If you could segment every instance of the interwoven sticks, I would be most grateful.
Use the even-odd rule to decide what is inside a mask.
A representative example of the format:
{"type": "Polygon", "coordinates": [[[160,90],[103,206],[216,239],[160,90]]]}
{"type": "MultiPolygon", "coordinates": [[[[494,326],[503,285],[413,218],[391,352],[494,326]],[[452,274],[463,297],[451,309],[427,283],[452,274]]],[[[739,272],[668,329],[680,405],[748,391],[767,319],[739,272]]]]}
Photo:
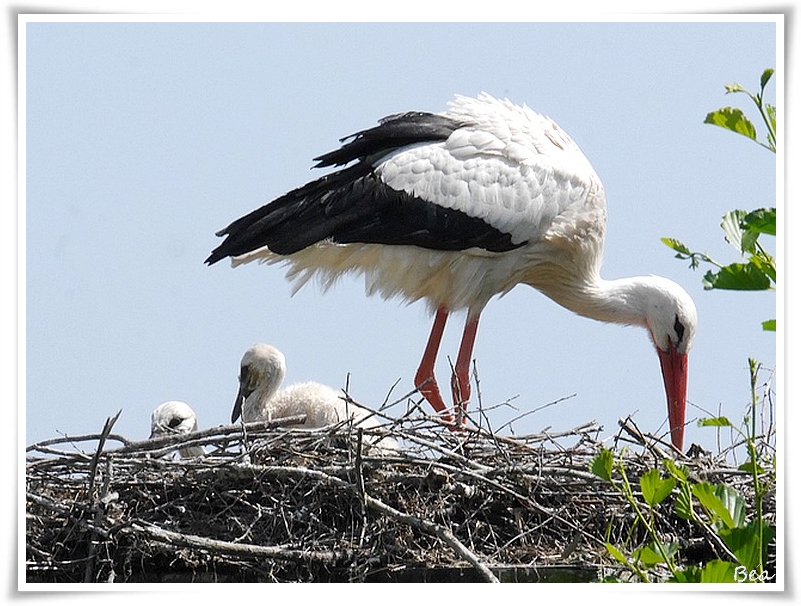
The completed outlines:
{"type": "MultiPolygon", "coordinates": [[[[397,453],[370,453],[360,429],[346,425],[316,430],[287,429],[299,419],[214,428],[187,435],[132,442],[112,433],[107,423],[103,449],[98,435],[50,440],[27,448],[27,577],[29,582],[312,581],[557,579],[592,581],[616,570],[603,545],[644,540],[623,497],[588,471],[591,460],[598,453],[597,428],[593,423],[559,435],[501,436],[480,430],[452,433],[431,419],[407,416],[370,431],[390,433],[402,443],[397,453]],[[168,454],[189,443],[205,447],[206,457],[184,460],[171,458],[168,454]]],[[[667,503],[660,518],[660,531],[682,543],[688,553],[719,554],[719,546],[701,530],[676,517],[667,503]]],[[[712,471],[748,494],[748,479],[739,471],[700,460],[681,461],[700,474],[712,471]]],[[[648,449],[626,454],[628,472],[633,480],[657,461],[648,449]]]]}

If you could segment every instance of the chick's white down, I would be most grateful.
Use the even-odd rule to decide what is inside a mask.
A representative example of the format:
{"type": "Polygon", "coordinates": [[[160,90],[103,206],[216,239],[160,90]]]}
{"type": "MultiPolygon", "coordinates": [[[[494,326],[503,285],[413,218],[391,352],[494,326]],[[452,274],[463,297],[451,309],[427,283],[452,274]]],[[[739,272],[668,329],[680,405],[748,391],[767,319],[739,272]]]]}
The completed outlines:
{"type": "MultiPolygon", "coordinates": [[[[340,392],[329,386],[315,382],[306,382],[293,384],[279,391],[286,374],[286,363],[283,353],[271,345],[257,343],[246,351],[242,358],[239,381],[240,387],[232,414],[232,423],[241,416],[243,422],[266,421],[300,415],[306,415],[306,421],[300,427],[312,429],[329,426],[351,419],[354,425],[366,429],[379,427],[380,420],[365,409],[346,401],[340,392]]],[[[365,434],[365,440],[375,443],[379,440],[381,449],[393,449],[398,445],[393,438],[365,434]]]]}
{"type": "MultiPolygon", "coordinates": [[[[196,413],[189,405],[181,401],[166,401],[158,406],[151,415],[151,429],[150,438],[168,435],[175,435],[188,434],[198,430],[198,425],[196,413]]],[[[203,449],[198,446],[179,449],[179,453],[182,458],[187,458],[204,455],[203,449]]]]}

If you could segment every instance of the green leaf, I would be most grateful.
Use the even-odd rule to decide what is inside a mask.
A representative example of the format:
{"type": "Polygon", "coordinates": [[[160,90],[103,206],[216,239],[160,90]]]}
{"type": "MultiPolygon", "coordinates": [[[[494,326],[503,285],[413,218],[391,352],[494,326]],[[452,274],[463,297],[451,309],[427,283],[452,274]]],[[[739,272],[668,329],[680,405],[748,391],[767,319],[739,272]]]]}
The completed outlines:
{"type": "Polygon", "coordinates": [[[684,519],[693,520],[695,519],[692,496],[689,481],[689,470],[684,466],[676,465],[671,459],[663,459],[663,463],[667,471],[670,475],[678,484],[678,492],[674,504],[674,508],[678,516],[684,519]]]}
{"type": "Polygon", "coordinates": [[[769,320],[762,322],[762,326],[764,331],[776,331],[776,319],[771,319],[773,320],[769,320]]]}
{"type": "Polygon", "coordinates": [[[750,212],[744,215],[741,219],[741,227],[746,230],[759,233],[763,233],[776,236],[776,208],[762,208],[750,212]]]}
{"type": "Polygon", "coordinates": [[[742,471],[746,471],[750,474],[760,474],[765,472],[764,468],[760,466],[758,462],[755,462],[751,459],[740,465],[739,465],[737,469],[742,471]]]}
{"type": "Polygon", "coordinates": [[[734,489],[725,485],[713,485],[707,482],[702,482],[692,486],[692,493],[713,518],[713,525],[718,519],[727,528],[734,528],[742,525],[745,517],[745,499],[734,489]]]}
{"type": "Polygon", "coordinates": [[[684,466],[680,466],[676,464],[673,460],[669,459],[663,459],[663,463],[667,472],[675,479],[681,482],[685,482],[689,478],[689,474],[688,469],[684,466]]]}
{"type": "Polygon", "coordinates": [[[611,475],[613,463],[613,455],[611,451],[607,449],[602,449],[600,453],[592,461],[590,467],[591,472],[602,479],[607,481],[611,481],[612,477],[611,475]]]}
{"type": "Polygon", "coordinates": [[[734,527],[734,523],[729,512],[727,511],[725,506],[717,497],[714,493],[714,486],[706,482],[692,485],[692,493],[712,517],[718,519],[724,519],[724,524],[730,528],[734,527]]]}
{"type": "Polygon", "coordinates": [[[702,418],[698,420],[698,426],[701,427],[712,426],[716,426],[731,427],[732,423],[724,415],[719,417],[711,418],[702,418]]]}
{"type": "Polygon", "coordinates": [[[740,252],[744,254],[747,253],[753,254],[756,250],[756,244],[759,236],[759,232],[749,231],[743,231],[741,235],[740,248],[740,252]]]}
{"type": "Polygon", "coordinates": [[[704,583],[732,583],[737,582],[736,571],[737,566],[735,563],[723,561],[718,559],[707,562],[701,571],[699,582],[704,583]]]}
{"type": "Polygon", "coordinates": [[[776,282],[776,269],[774,259],[766,253],[761,251],[750,256],[749,263],[752,265],[769,278],[768,279],[774,283],[776,282]]]}
{"type": "Polygon", "coordinates": [[[729,93],[743,92],[748,93],[747,89],[746,89],[741,85],[737,83],[725,86],[727,95],[729,93]]]}
{"type": "Polygon", "coordinates": [[[774,69],[770,68],[766,68],[762,74],[760,79],[760,83],[761,89],[764,89],[768,83],[774,72],[774,69]]]}
{"type": "Polygon", "coordinates": [[[766,560],[768,544],[775,538],[775,529],[763,520],[753,520],[747,526],[740,528],[722,528],[718,534],[740,563],[749,570],[755,570],[766,560]],[[760,524],[762,528],[762,546],[759,542],[759,536],[760,524]]]}
{"type": "Polygon", "coordinates": [[[750,213],[740,210],[731,211],[724,216],[721,225],[725,233],[725,239],[740,253],[756,253],[756,243],[760,234],[765,233],[775,236],[775,209],[760,209],[750,213]]]}
{"type": "Polygon", "coordinates": [[[672,249],[684,255],[688,255],[688,256],[692,254],[690,250],[686,245],[681,242],[677,240],[672,238],[662,237],[661,240],[662,242],[672,249]]]}
{"type": "Polygon", "coordinates": [[[765,104],[765,108],[770,124],[767,135],[769,149],[774,152],[776,151],[776,139],[775,135],[776,129],[776,110],[775,106],[769,104],[765,104]]]}
{"type": "MultiPolygon", "coordinates": [[[[753,124],[744,114],[741,110],[737,108],[725,107],[707,114],[704,123],[717,125],[750,138],[756,141],[757,137],[756,130],[753,124]]],[[[730,90],[729,92],[738,92],[730,90]]]]}
{"type": "Polygon", "coordinates": [[[676,569],[673,577],[668,582],[691,583],[701,583],[701,569],[696,566],[689,565],[682,570],[676,569]]]}
{"type": "Polygon", "coordinates": [[[620,550],[618,550],[615,546],[608,542],[606,542],[605,545],[608,552],[620,563],[626,565],[628,564],[628,560],[620,550]]]}
{"type": "Polygon", "coordinates": [[[745,216],[747,212],[740,210],[734,210],[724,215],[721,225],[724,231],[726,241],[730,243],[737,251],[741,253],[747,251],[743,245],[743,231],[740,225],[742,220],[745,216]]]}
{"type": "Polygon", "coordinates": [[[693,502],[691,492],[691,487],[689,483],[682,483],[679,488],[679,492],[674,505],[677,515],[683,519],[692,520],[696,519],[693,507],[693,502]]]}
{"type": "Polygon", "coordinates": [[[771,286],[769,278],[756,264],[750,263],[732,263],[722,268],[716,273],[710,270],[704,275],[703,284],[705,289],[742,290],[769,290],[771,286]]]}
{"type": "Polygon", "coordinates": [[[632,554],[632,558],[646,566],[651,566],[668,561],[678,552],[679,547],[677,543],[670,543],[661,545],[667,559],[663,558],[656,544],[653,542],[650,544],[637,549],[632,554]]]}
{"type": "Polygon", "coordinates": [[[746,514],[746,502],[743,496],[734,488],[728,485],[719,484],[714,486],[714,492],[717,497],[725,506],[735,527],[741,527],[745,524],[746,514]]]}
{"type": "Polygon", "coordinates": [[[672,491],[675,486],[676,482],[674,478],[661,479],[658,469],[651,469],[640,477],[640,484],[643,496],[646,502],[649,506],[654,507],[664,500],[672,491]]]}
{"type": "Polygon", "coordinates": [[[645,546],[635,550],[632,554],[632,560],[649,567],[664,562],[664,560],[659,553],[649,546],[645,546]]]}

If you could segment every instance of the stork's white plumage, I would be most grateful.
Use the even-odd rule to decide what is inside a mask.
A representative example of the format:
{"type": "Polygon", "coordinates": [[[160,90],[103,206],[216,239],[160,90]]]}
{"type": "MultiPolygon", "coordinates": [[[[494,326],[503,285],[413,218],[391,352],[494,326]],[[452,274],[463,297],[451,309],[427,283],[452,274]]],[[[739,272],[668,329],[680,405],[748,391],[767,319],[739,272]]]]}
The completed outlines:
{"type": "MultiPolygon", "coordinates": [[[[196,414],[189,405],[181,401],[166,401],[154,409],[151,418],[151,431],[150,438],[166,435],[188,434],[198,430],[198,424],[196,414]]],[[[186,458],[200,456],[204,454],[203,448],[199,446],[178,449],[181,457],[186,458]]]]}
{"type": "Polygon", "coordinates": [[[600,277],[606,218],[605,194],[600,179],[574,141],[551,120],[523,106],[482,94],[475,98],[457,96],[443,113],[410,112],[386,117],[376,126],[346,138],[341,148],[317,158],[318,166],[346,166],[286,194],[230,224],[217,235],[227,237],[206,260],[209,264],[231,256],[235,265],[256,260],[269,263],[286,262],[297,289],[314,277],[326,288],[344,273],[363,273],[368,294],[403,297],[408,302],[425,299],[435,314],[434,324],[414,384],[446,421],[453,421],[434,379],[434,363],[449,312],[466,308],[467,319],[452,379],[453,404],[459,418],[470,396],[469,365],[481,311],[493,296],[507,293],[518,284],[528,284],[570,310],[592,319],[646,327],[658,352],[665,382],[672,442],[682,449],[687,379],[687,356],[696,328],[696,311],[692,299],[680,286],[664,278],[652,276],[606,281],[600,277]]]}
{"type": "MultiPolygon", "coordinates": [[[[285,355],[275,347],[258,342],[246,351],[241,361],[238,392],[230,420],[235,423],[241,415],[243,422],[265,421],[305,414],[306,420],[302,428],[318,428],[336,424],[349,419],[362,428],[376,428],[380,422],[363,408],[346,402],[338,391],[329,386],[314,382],[296,383],[279,391],[286,374],[285,355]]],[[[364,438],[368,444],[378,444],[381,449],[388,451],[397,449],[397,442],[392,438],[379,436],[371,433],[364,438]]]]}

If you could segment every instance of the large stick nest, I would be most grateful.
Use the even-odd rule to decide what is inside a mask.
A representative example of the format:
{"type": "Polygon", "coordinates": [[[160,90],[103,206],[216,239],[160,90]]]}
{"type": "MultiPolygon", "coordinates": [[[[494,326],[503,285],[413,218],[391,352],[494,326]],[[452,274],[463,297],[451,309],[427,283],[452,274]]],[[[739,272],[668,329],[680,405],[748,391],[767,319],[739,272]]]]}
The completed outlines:
{"type": "MultiPolygon", "coordinates": [[[[367,431],[347,424],[316,430],[287,428],[300,418],[213,428],[184,436],[167,436],[135,443],[112,433],[113,416],[98,435],[61,437],[27,447],[27,582],[451,581],[504,580],[597,581],[609,575],[625,578],[625,570],[607,555],[605,542],[633,547],[650,541],[620,492],[588,471],[592,460],[599,453],[598,427],[593,423],[559,434],[504,436],[474,428],[455,433],[416,412],[368,431],[390,434],[401,441],[397,453],[370,452],[367,431]],[[176,457],[178,447],[203,446],[206,456],[187,459],[176,457]]],[[[622,452],[633,487],[640,475],[669,455],[688,467],[695,478],[733,485],[753,504],[750,476],[706,454],[689,458],[640,433],[629,420],[615,440],[633,444],[622,452]]],[[[684,563],[700,563],[726,554],[714,534],[676,516],[670,498],[659,507],[658,528],[662,538],[679,542],[684,563]]],[[[775,495],[769,494],[765,504],[766,517],[775,516],[775,495]]]]}

